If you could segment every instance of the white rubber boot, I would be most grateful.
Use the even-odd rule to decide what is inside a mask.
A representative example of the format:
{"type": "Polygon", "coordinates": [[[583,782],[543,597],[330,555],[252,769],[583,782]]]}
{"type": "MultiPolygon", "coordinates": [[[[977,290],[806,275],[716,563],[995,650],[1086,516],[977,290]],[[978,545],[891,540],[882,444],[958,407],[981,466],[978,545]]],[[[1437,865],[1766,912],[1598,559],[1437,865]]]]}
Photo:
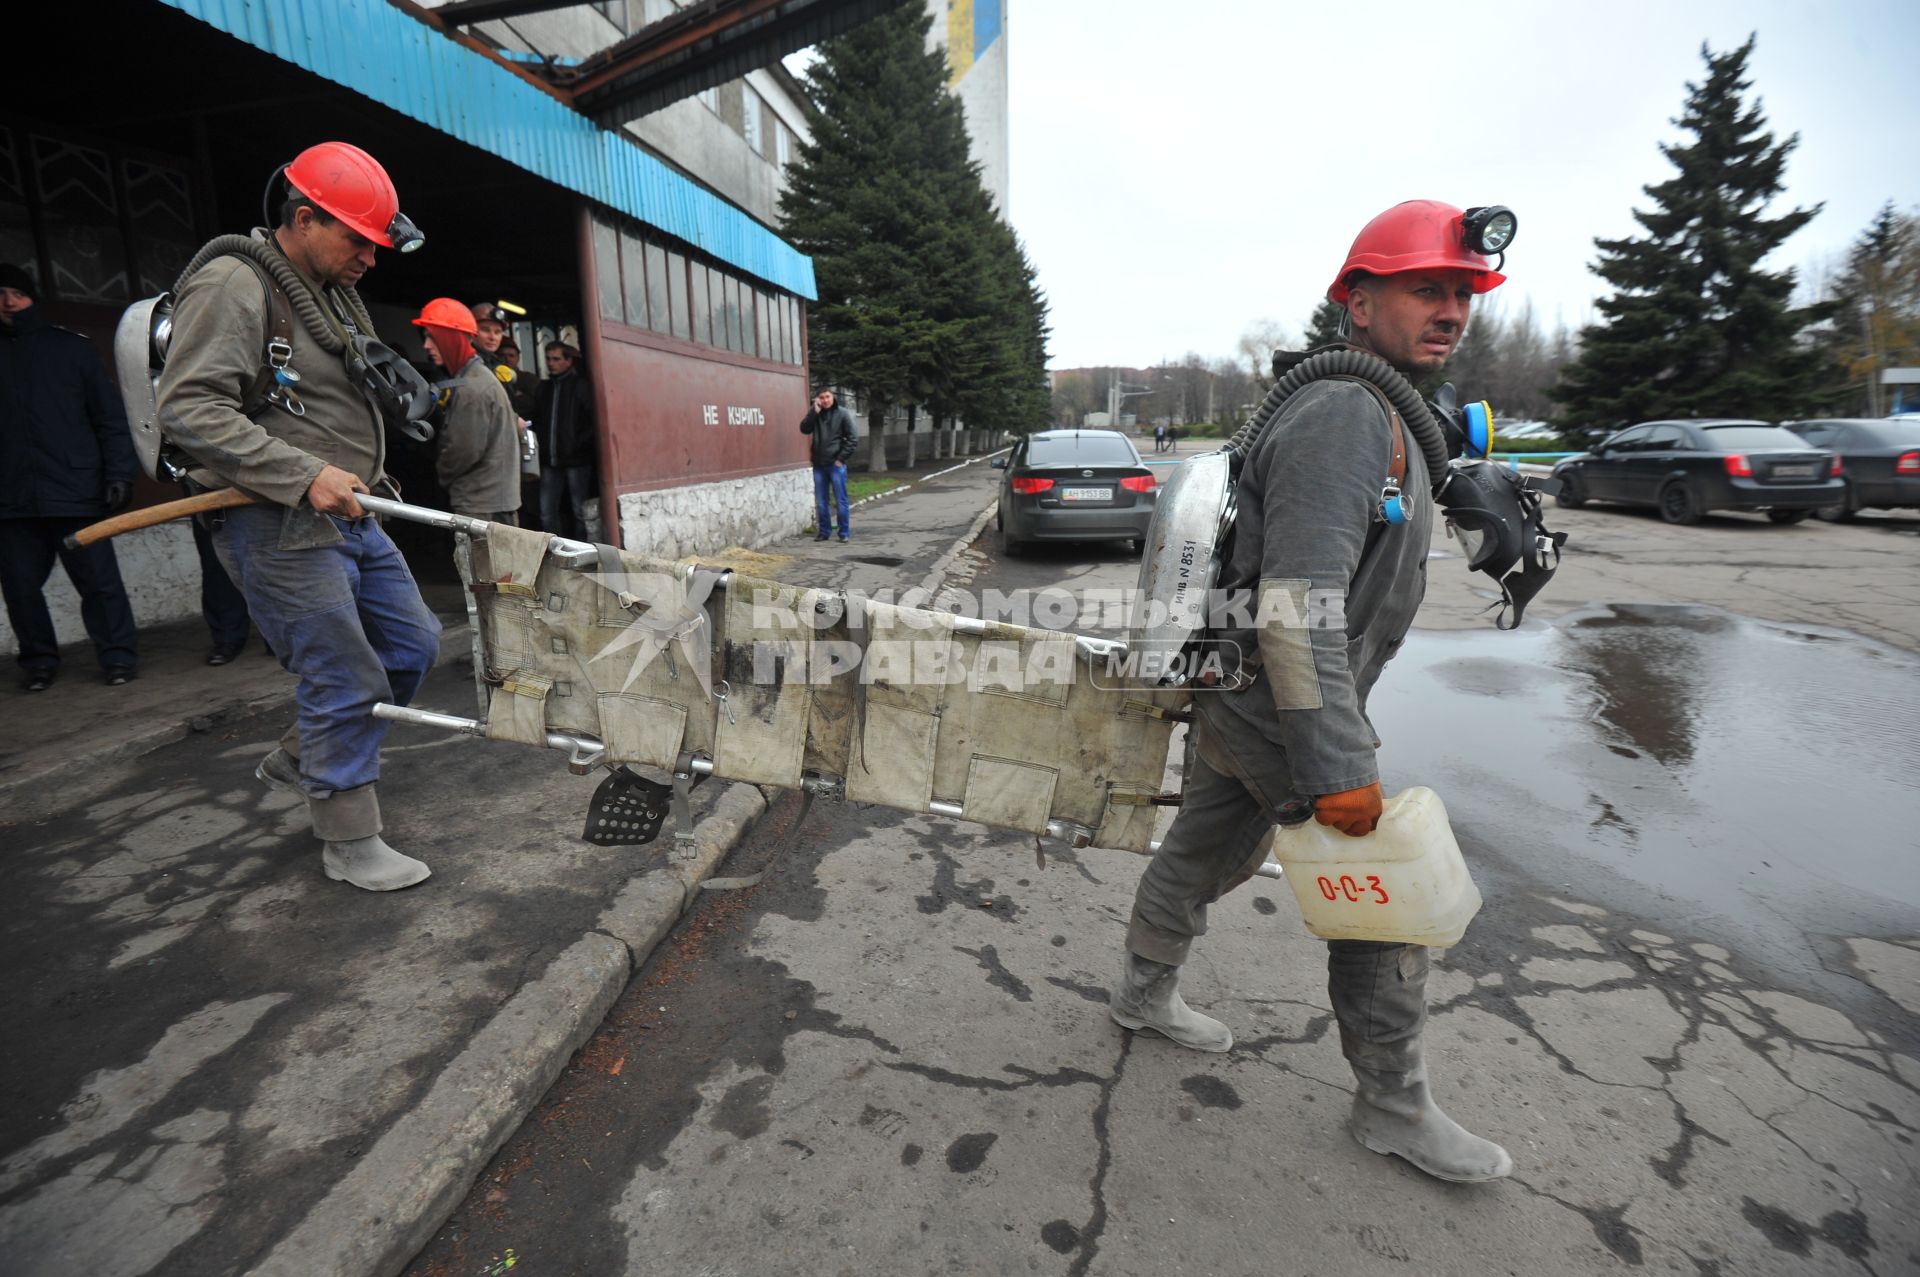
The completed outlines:
{"type": "Polygon", "coordinates": [[[355,840],[323,843],[322,861],[327,878],[345,882],[369,891],[392,891],[415,885],[431,875],[427,864],[393,850],[376,834],[355,840]]]}
{"type": "Polygon", "coordinates": [[[1512,1159],[1502,1146],[1472,1134],[1441,1111],[1431,1098],[1424,1063],[1417,1063],[1410,1072],[1385,1072],[1353,1065],[1358,1086],[1348,1126],[1355,1139],[1367,1149],[1385,1155],[1397,1155],[1433,1177],[1455,1183],[1477,1183],[1506,1177],[1513,1171],[1512,1159]]]}
{"type": "Polygon", "coordinates": [[[1181,1045],[1204,1052],[1221,1053],[1229,1050],[1234,1042],[1230,1029],[1223,1023],[1190,1009],[1181,997],[1177,987],[1179,968],[1127,953],[1120,978],[1110,993],[1110,1014],[1116,1023],[1131,1030],[1151,1029],[1181,1045]]]}

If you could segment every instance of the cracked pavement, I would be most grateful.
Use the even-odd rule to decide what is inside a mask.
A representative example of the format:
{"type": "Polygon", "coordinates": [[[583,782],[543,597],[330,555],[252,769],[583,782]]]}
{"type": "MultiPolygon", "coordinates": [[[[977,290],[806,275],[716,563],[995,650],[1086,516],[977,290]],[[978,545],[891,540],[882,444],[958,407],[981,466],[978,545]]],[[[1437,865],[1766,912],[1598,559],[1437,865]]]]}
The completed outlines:
{"type": "MultiPolygon", "coordinates": [[[[1920,879],[1911,854],[1920,760],[1909,727],[1920,705],[1914,626],[1896,609],[1898,648],[1852,638],[1817,599],[1743,593],[1732,554],[1793,557],[1779,533],[1821,537],[1861,596],[1919,597],[1920,545],[1900,527],[1734,527],[1579,532],[1614,569],[1651,584],[1613,608],[1579,608],[1589,577],[1552,587],[1559,623],[1494,635],[1459,564],[1435,561],[1429,608],[1442,628],[1472,615],[1472,633],[1417,632],[1374,696],[1389,790],[1421,780],[1440,790],[1487,904],[1462,944],[1434,966],[1427,1046],[1437,1099],[1455,1118],[1511,1149],[1515,1177],[1485,1186],[1449,1186],[1359,1147],[1342,1129],[1351,1086],[1325,996],[1325,948],[1304,930],[1286,884],[1258,879],[1218,904],[1182,980],[1189,1001],[1235,1028],[1233,1051],[1209,1056],[1115,1027],[1104,1008],[1141,862],[1118,852],[1049,850],[1042,870],[1031,840],[929,817],[822,804],[794,831],[795,803],[779,800],[731,873],[774,867],[760,887],[707,900],[661,950],[409,1273],[425,1277],[480,1271],[506,1256],[554,1272],[1525,1273],[1892,1274],[1920,1267],[1914,1138],[1920,1112],[1920,879]],[[1634,543],[1659,537],[1670,562],[1640,575],[1634,543]]],[[[973,552],[956,572],[996,588],[1126,584],[1135,566],[1121,555],[1073,549],[1005,565],[973,552]]]]}

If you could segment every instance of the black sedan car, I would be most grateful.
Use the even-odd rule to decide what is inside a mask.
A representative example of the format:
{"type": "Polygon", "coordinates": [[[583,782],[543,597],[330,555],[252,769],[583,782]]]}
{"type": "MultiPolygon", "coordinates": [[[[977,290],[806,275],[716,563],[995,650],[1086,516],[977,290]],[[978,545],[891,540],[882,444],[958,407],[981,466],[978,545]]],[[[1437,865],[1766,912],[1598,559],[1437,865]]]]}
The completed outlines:
{"type": "Polygon", "coordinates": [[[1872,508],[1920,507],[1920,417],[1885,419],[1824,419],[1787,423],[1787,427],[1809,445],[1830,451],[1842,461],[1843,493],[1838,503],[1815,512],[1820,518],[1836,522],[1851,519],[1858,510],[1872,508]]]}
{"type": "Polygon", "coordinates": [[[1838,459],[1779,426],[1752,420],[1679,420],[1642,423],[1611,436],[1591,452],[1564,459],[1552,471],[1562,485],[1557,501],[1572,508],[1593,500],[1653,506],[1669,524],[1691,524],[1711,510],[1765,511],[1775,523],[1798,523],[1816,510],[1838,504],[1845,487],[1838,459]]]}
{"type": "Polygon", "coordinates": [[[1097,430],[1052,430],[1033,433],[1017,443],[1008,458],[993,460],[993,468],[1005,470],[997,515],[1003,552],[1017,556],[1028,543],[1042,541],[1128,541],[1136,553],[1143,549],[1155,506],[1156,480],[1128,437],[1116,431],[1097,430]]]}

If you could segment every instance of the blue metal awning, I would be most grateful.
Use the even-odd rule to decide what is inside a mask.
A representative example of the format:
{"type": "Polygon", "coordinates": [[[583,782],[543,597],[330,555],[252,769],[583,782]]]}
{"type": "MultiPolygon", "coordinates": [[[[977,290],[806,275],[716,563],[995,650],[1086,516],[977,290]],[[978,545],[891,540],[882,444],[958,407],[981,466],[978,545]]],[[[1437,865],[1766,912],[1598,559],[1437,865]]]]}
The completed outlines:
{"type": "Polygon", "coordinates": [[[507,69],[461,45],[383,0],[162,0],[166,4],[262,50],[323,77],[574,192],[636,218],[766,282],[810,300],[817,297],[812,260],[727,201],[687,179],[619,133],[605,130],[507,69]]]}

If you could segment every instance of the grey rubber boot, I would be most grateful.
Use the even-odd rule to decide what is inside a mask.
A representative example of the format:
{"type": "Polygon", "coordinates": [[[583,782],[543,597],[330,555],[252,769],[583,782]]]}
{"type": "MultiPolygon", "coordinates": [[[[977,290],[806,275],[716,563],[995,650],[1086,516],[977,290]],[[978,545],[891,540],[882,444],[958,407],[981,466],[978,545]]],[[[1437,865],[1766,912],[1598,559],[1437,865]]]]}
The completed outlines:
{"type": "Polygon", "coordinates": [[[1505,1177],[1513,1170],[1507,1150],[1464,1129],[1438,1108],[1431,1097],[1422,1048],[1426,1014],[1425,990],[1432,960],[1428,950],[1419,946],[1357,941],[1329,942],[1329,996],[1340,1026],[1342,1048],[1358,1083],[1348,1125],[1355,1139],[1372,1152],[1399,1156],[1431,1176],[1453,1182],[1474,1183],[1505,1177]]]}
{"type": "Polygon", "coordinates": [[[1388,1072],[1352,1065],[1358,1086],[1350,1117],[1350,1131],[1358,1142],[1375,1153],[1398,1156],[1430,1175],[1453,1183],[1476,1183],[1507,1177],[1513,1170],[1512,1158],[1502,1146],[1470,1133],[1441,1110],[1431,1099],[1424,1063],[1416,1063],[1409,1072],[1388,1072]]]}
{"type": "Polygon", "coordinates": [[[391,891],[415,885],[430,876],[429,866],[390,848],[378,834],[346,841],[323,843],[323,866],[328,879],[347,882],[368,891],[391,891]]]}
{"type": "Polygon", "coordinates": [[[1142,958],[1130,952],[1126,955],[1120,978],[1110,993],[1110,1015],[1119,1025],[1131,1030],[1151,1029],[1181,1045],[1201,1051],[1220,1053],[1230,1050],[1234,1039],[1226,1024],[1189,1009],[1177,990],[1179,967],[1142,958]]]}

